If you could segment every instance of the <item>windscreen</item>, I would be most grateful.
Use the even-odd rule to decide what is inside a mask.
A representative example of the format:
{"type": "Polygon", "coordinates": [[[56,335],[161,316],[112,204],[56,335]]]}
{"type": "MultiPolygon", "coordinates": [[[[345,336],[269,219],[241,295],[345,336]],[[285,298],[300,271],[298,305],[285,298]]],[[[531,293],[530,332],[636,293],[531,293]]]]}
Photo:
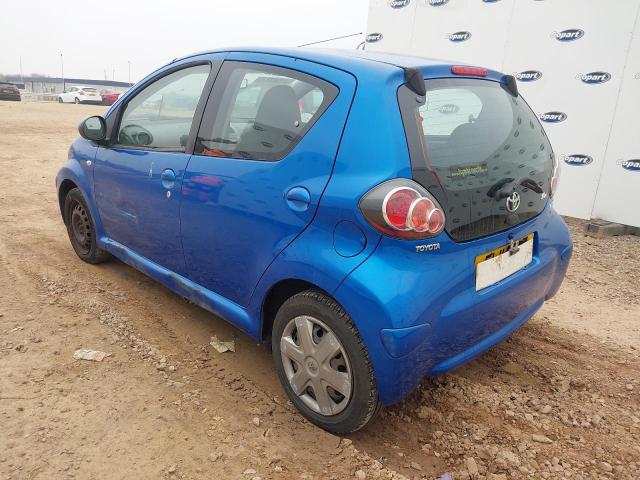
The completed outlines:
{"type": "Polygon", "coordinates": [[[426,97],[416,97],[406,86],[399,89],[399,98],[410,148],[414,178],[433,193],[446,211],[446,231],[457,241],[465,241],[501,231],[523,222],[539,213],[546,203],[553,171],[553,153],[548,140],[537,118],[523,99],[512,95],[497,81],[455,78],[428,80],[426,97]]]}

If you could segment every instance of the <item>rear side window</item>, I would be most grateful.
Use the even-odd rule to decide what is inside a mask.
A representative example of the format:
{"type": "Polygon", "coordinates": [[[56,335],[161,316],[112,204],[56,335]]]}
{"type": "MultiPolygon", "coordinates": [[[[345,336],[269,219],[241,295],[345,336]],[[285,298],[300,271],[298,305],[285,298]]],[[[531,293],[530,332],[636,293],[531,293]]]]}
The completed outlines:
{"type": "Polygon", "coordinates": [[[463,241],[505,230],[534,216],[544,208],[549,194],[554,161],[552,149],[542,127],[534,113],[520,96],[514,97],[504,89],[500,83],[488,80],[453,78],[426,81],[427,91],[425,97],[417,97],[406,87],[401,87],[398,94],[409,145],[414,178],[433,193],[445,209],[447,231],[454,239],[463,241]],[[522,200],[517,211],[507,211],[504,198],[495,193],[502,189],[518,192],[522,200]]]}
{"type": "Polygon", "coordinates": [[[240,62],[226,62],[222,68],[206,109],[196,146],[196,154],[244,159],[274,161],[280,159],[290,151],[338,94],[336,87],[318,78],[299,72],[278,67],[240,62]]]}

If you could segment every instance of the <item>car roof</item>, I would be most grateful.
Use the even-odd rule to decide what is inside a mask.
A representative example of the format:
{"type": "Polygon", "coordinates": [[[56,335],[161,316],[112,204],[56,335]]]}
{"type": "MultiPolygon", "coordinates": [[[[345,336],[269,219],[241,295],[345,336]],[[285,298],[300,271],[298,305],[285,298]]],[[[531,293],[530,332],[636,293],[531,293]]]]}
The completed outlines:
{"type": "Polygon", "coordinates": [[[378,70],[382,68],[386,70],[390,67],[405,68],[420,68],[432,66],[452,65],[460,65],[460,62],[452,62],[444,60],[400,54],[370,51],[314,48],[276,48],[254,47],[240,47],[238,48],[225,48],[205,51],[175,59],[174,62],[196,56],[217,53],[225,53],[238,52],[268,54],[290,57],[333,66],[355,73],[362,70],[378,70]]]}

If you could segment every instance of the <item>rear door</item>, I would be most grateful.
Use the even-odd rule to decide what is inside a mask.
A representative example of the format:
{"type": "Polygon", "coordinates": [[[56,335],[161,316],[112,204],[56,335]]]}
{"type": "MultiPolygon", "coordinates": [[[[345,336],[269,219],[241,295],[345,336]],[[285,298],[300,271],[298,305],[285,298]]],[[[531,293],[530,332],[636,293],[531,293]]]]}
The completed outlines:
{"type": "Polygon", "coordinates": [[[185,174],[181,212],[182,235],[188,278],[240,305],[246,305],[257,282],[270,263],[312,220],[324,189],[330,177],[342,132],[355,90],[355,79],[350,74],[325,66],[292,58],[261,54],[233,53],[224,62],[209,99],[198,135],[194,153],[185,174]]]}
{"type": "MultiPolygon", "coordinates": [[[[432,190],[439,202],[446,208],[447,219],[446,230],[457,242],[467,241],[506,230],[529,219],[541,212],[548,200],[553,169],[553,152],[542,126],[522,97],[513,97],[501,83],[489,80],[461,78],[428,79],[424,104],[417,106],[420,132],[423,136],[424,151],[418,160],[411,155],[415,179],[432,190]],[[509,203],[506,194],[516,194],[509,203]]],[[[416,108],[414,99],[412,107],[416,108]]]]}
{"type": "Polygon", "coordinates": [[[445,230],[453,240],[465,245],[475,283],[472,287],[476,308],[475,323],[459,326],[480,339],[479,328],[491,333],[512,320],[541,298],[549,279],[539,275],[530,276],[541,258],[554,254],[540,251],[538,236],[545,222],[528,222],[544,210],[549,200],[555,159],[549,141],[536,116],[521,96],[514,96],[499,82],[486,79],[458,78],[427,79],[427,92],[422,104],[416,105],[415,97],[399,91],[399,97],[410,141],[420,146],[419,151],[412,151],[413,177],[431,191],[445,210],[446,220],[445,230]],[[420,137],[416,143],[414,133],[420,137]],[[491,260],[504,253],[500,259],[491,260]]]}
{"type": "Polygon", "coordinates": [[[112,240],[129,248],[152,262],[179,273],[184,272],[184,262],[180,237],[180,219],[181,185],[202,111],[215,73],[215,62],[202,60],[176,65],[138,89],[115,114],[113,139],[111,145],[99,148],[95,156],[94,187],[98,208],[107,236],[112,240]]]}

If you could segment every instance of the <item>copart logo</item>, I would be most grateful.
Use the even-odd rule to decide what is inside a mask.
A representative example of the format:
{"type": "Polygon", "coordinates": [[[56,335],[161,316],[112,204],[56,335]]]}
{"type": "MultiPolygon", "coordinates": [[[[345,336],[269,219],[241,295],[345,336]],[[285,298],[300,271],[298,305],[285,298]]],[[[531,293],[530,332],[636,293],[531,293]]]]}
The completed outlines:
{"type": "Polygon", "coordinates": [[[629,171],[640,171],[640,159],[634,159],[632,160],[623,161],[622,163],[622,168],[629,171]]]}
{"type": "Polygon", "coordinates": [[[549,123],[558,123],[563,121],[567,119],[567,115],[564,112],[553,111],[539,114],[539,119],[544,122],[549,123]]]}
{"type": "Polygon", "coordinates": [[[391,0],[389,3],[390,7],[395,9],[399,9],[408,6],[410,2],[410,0],[391,0]]]}
{"type": "Polygon", "coordinates": [[[535,81],[539,80],[542,76],[542,72],[535,70],[529,70],[518,73],[515,74],[516,79],[522,82],[528,82],[535,81]]]}
{"type": "Polygon", "coordinates": [[[449,2],[449,0],[428,0],[429,5],[435,7],[443,6],[449,2]]]}
{"type": "Polygon", "coordinates": [[[459,107],[457,105],[453,104],[443,104],[445,105],[441,105],[438,109],[439,112],[443,114],[451,114],[456,113],[459,111],[459,107]]]}
{"type": "Polygon", "coordinates": [[[563,160],[567,164],[573,166],[585,166],[590,164],[593,162],[593,158],[591,156],[582,154],[574,154],[572,155],[565,155],[563,160]]]}
{"type": "Polygon", "coordinates": [[[559,32],[552,32],[551,36],[557,40],[563,42],[568,42],[578,40],[584,36],[584,31],[580,29],[569,29],[559,32]]]}
{"type": "Polygon", "coordinates": [[[383,36],[381,33],[371,33],[366,36],[365,41],[368,43],[374,43],[379,41],[382,40],[383,36]]]}
{"type": "Polygon", "coordinates": [[[462,42],[467,40],[471,37],[471,33],[467,31],[458,31],[460,32],[456,32],[449,35],[449,40],[453,42],[462,42]]]}
{"type": "Polygon", "coordinates": [[[607,72],[598,71],[580,75],[579,76],[580,80],[584,83],[589,84],[599,84],[604,83],[610,80],[612,75],[607,72]]]}

